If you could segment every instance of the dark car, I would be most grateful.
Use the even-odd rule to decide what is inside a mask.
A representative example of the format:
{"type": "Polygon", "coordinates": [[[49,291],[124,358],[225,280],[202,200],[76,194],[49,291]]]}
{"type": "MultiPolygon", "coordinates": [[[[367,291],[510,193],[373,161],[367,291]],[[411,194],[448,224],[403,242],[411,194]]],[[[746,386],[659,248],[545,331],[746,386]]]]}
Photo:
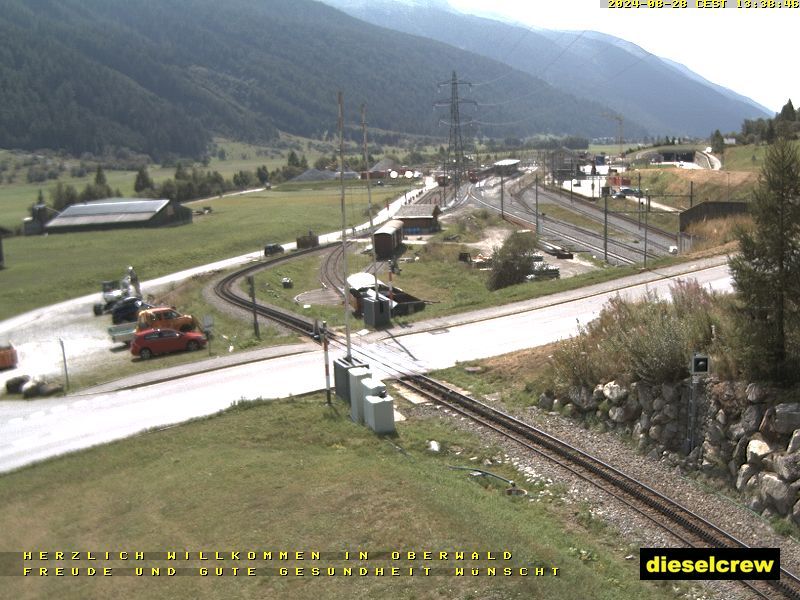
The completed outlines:
{"type": "Polygon", "coordinates": [[[126,322],[136,322],[139,311],[145,309],[152,308],[152,306],[138,297],[129,297],[118,301],[111,310],[112,320],[112,324],[118,324],[126,322]]]}
{"type": "Polygon", "coordinates": [[[131,344],[131,352],[134,356],[138,356],[142,359],[148,359],[155,355],[183,351],[195,351],[206,345],[207,341],[203,334],[191,331],[181,332],[169,329],[147,329],[136,334],[131,344]]]}
{"type": "Polygon", "coordinates": [[[279,244],[274,243],[270,243],[265,245],[264,250],[264,255],[267,256],[282,253],[284,252],[284,248],[279,244]]]}

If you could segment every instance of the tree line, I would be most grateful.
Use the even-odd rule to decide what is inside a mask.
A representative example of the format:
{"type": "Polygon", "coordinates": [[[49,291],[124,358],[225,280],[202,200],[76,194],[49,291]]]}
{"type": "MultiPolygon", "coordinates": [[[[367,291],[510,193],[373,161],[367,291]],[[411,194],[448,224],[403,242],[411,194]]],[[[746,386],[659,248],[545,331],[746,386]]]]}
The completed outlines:
{"type": "Polygon", "coordinates": [[[724,149],[724,137],[735,137],[739,144],[758,144],[762,143],[771,144],[780,139],[795,140],[800,136],[800,111],[794,107],[790,98],[779,112],[773,118],[745,119],[742,124],[740,132],[733,132],[723,136],[719,129],[715,130],[710,137],[710,144],[714,153],[721,153],[724,149]]]}
{"type": "MultiPolygon", "coordinates": [[[[179,202],[218,196],[231,191],[248,189],[269,183],[269,176],[266,166],[259,167],[254,171],[240,170],[229,179],[224,178],[218,171],[202,170],[195,167],[188,169],[179,163],[176,168],[174,176],[159,183],[153,181],[146,167],[141,167],[137,172],[134,183],[134,191],[138,197],[168,199],[179,202]]],[[[60,181],[50,192],[50,205],[58,211],[62,211],[72,204],[122,196],[119,189],[112,190],[106,179],[102,166],[98,166],[93,181],[89,183],[80,191],[74,186],[60,181]]]]}

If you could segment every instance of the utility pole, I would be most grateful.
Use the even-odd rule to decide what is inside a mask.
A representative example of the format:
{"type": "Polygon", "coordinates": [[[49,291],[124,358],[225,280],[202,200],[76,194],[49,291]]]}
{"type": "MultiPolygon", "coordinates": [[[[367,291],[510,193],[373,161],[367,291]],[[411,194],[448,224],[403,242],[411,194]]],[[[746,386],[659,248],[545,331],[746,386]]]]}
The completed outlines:
{"type": "Polygon", "coordinates": [[[504,175],[502,167],[500,168],[501,182],[500,196],[501,212],[501,219],[505,219],[504,212],[504,175]]]}
{"type": "Polygon", "coordinates": [[[372,242],[372,252],[374,279],[375,298],[378,305],[380,304],[378,279],[377,272],[377,259],[373,226],[373,220],[371,198],[371,175],[369,171],[367,144],[367,136],[365,114],[366,109],[364,104],[361,105],[361,121],[363,136],[363,148],[364,162],[367,167],[367,183],[368,205],[370,233],[373,237],[372,242]]]}
{"type": "Polygon", "coordinates": [[[449,142],[445,165],[445,183],[449,182],[451,175],[454,187],[454,200],[458,198],[459,189],[465,173],[465,162],[463,140],[461,131],[460,108],[460,103],[469,103],[478,106],[474,100],[459,98],[458,91],[458,85],[472,86],[470,82],[458,80],[456,72],[453,70],[451,80],[439,82],[439,88],[449,84],[451,89],[451,95],[449,100],[440,100],[434,103],[434,107],[450,106],[450,123],[449,142]]]}
{"type": "MultiPolygon", "coordinates": [[[[643,261],[645,270],[647,267],[647,256],[648,234],[648,212],[650,211],[645,210],[645,219],[644,242],[644,257],[643,261]]],[[[647,197],[647,207],[649,207],[649,194],[647,197]]]]}
{"type": "Polygon", "coordinates": [[[259,325],[257,317],[257,307],[255,297],[255,293],[254,276],[248,275],[246,279],[249,287],[250,296],[252,305],[253,313],[253,320],[254,334],[257,339],[260,339],[260,334],[259,325]]]}
{"type": "Polygon", "coordinates": [[[321,337],[324,354],[325,374],[327,404],[331,406],[331,396],[330,377],[329,366],[328,349],[327,326],[327,321],[322,321],[321,337]]]}
{"type": "Polygon", "coordinates": [[[539,226],[539,180],[538,173],[535,177],[535,223],[536,235],[538,236],[540,235],[539,226]]]}
{"type": "Polygon", "coordinates": [[[62,355],[63,367],[65,379],[65,395],[69,392],[70,388],[69,375],[64,343],[63,338],[59,338],[59,342],[61,349],[62,355]]]}
{"type": "Polygon", "coordinates": [[[604,260],[607,264],[608,260],[608,253],[607,249],[608,243],[608,194],[605,194],[604,197],[604,260]]]}
{"type": "Polygon", "coordinates": [[[342,231],[341,237],[342,247],[343,276],[344,286],[343,292],[344,304],[344,312],[346,336],[346,358],[347,362],[352,364],[350,330],[349,299],[349,293],[347,280],[348,274],[346,243],[346,224],[345,201],[344,172],[344,153],[343,130],[344,125],[343,104],[343,96],[341,90],[338,93],[338,104],[339,114],[338,116],[340,164],[341,209],[342,231]]]}

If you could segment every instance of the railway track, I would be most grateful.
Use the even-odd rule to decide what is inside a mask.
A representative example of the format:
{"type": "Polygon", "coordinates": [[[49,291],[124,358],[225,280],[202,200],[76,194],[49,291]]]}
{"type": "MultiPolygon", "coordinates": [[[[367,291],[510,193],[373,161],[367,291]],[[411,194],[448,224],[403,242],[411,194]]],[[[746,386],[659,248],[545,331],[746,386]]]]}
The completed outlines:
{"type": "MultiPolygon", "coordinates": [[[[567,243],[582,250],[600,254],[604,252],[602,235],[574,225],[564,223],[540,214],[539,219],[540,232],[549,240],[557,240],[561,243],[567,243]]],[[[609,236],[608,243],[608,257],[613,263],[618,264],[628,265],[637,263],[642,254],[642,250],[635,246],[623,244],[609,236]]],[[[504,212],[506,220],[513,222],[523,227],[534,227],[535,221],[535,211],[528,206],[525,202],[520,199],[513,206],[509,206],[504,212]]],[[[471,197],[477,202],[499,213],[499,208],[472,194],[471,197]]],[[[655,254],[648,250],[648,257],[655,258],[655,254]]]]}
{"type": "MultiPolygon", "coordinates": [[[[514,417],[458,392],[422,374],[416,364],[399,355],[353,345],[353,354],[365,360],[374,362],[402,385],[516,442],[529,450],[554,461],[584,480],[598,487],[669,533],[687,547],[744,548],[749,546],[701,517],[641,482],[626,475],[612,466],[514,417]]],[[[253,310],[253,302],[236,292],[236,283],[240,278],[300,256],[331,249],[331,245],[297,252],[250,265],[226,276],[215,285],[214,291],[223,300],[244,309],[253,310]]],[[[755,597],[762,598],[800,600],[800,579],[781,567],[781,579],[776,581],[741,581],[755,597]]],[[[257,313],[303,335],[316,339],[315,322],[282,309],[256,304],[255,308],[257,313]]],[[[332,334],[328,337],[332,345],[344,348],[345,343],[338,336],[332,334]]],[[[329,253],[329,260],[336,264],[336,251],[329,253]]]]}
{"type": "MultiPolygon", "coordinates": [[[[599,223],[603,222],[604,214],[599,205],[599,200],[591,201],[584,198],[579,195],[574,195],[570,199],[564,190],[549,188],[543,188],[541,194],[550,201],[593,220],[599,223]]],[[[631,214],[615,211],[609,211],[610,228],[612,220],[626,223],[631,229],[620,229],[620,231],[630,234],[634,234],[643,237],[638,231],[642,229],[644,224],[640,213],[635,219],[631,214]],[[632,230],[635,226],[636,231],[632,230]]],[[[676,243],[676,234],[665,230],[648,223],[649,236],[655,247],[667,250],[669,246],[676,243]]]]}
{"type": "MultiPolygon", "coordinates": [[[[528,449],[557,463],[582,479],[600,488],[675,537],[687,547],[748,548],[746,544],[720,529],[700,516],[639,481],[628,476],[612,466],[514,417],[467,396],[423,375],[416,375],[399,380],[403,385],[516,442],[528,449]]],[[[761,598],[784,598],[796,600],[800,597],[800,579],[781,567],[781,579],[774,581],[741,581],[750,592],[761,598]]]]}
{"type": "Polygon", "coordinates": [[[325,257],[321,269],[321,283],[326,287],[334,289],[340,297],[344,297],[344,292],[345,282],[343,276],[343,269],[341,265],[343,253],[341,244],[337,244],[325,257]]]}
{"type": "MultiPolygon", "coordinates": [[[[539,218],[540,222],[545,224],[542,230],[577,245],[586,247],[594,252],[603,253],[603,235],[583,227],[571,224],[567,227],[561,222],[540,214],[539,218]]],[[[618,262],[626,264],[634,264],[642,257],[644,250],[644,244],[637,243],[644,238],[642,234],[634,235],[629,232],[623,232],[636,238],[637,245],[622,242],[610,236],[608,237],[609,256],[618,262]]],[[[656,240],[648,239],[647,257],[651,260],[668,254],[669,248],[656,240]]],[[[535,210],[523,199],[519,197],[519,203],[524,214],[535,217],[535,210]]],[[[530,225],[532,221],[525,221],[530,225]]]]}
{"type": "MultiPolygon", "coordinates": [[[[255,263],[229,274],[214,285],[214,292],[218,297],[232,305],[250,311],[254,310],[254,303],[248,298],[237,292],[236,283],[241,279],[256,272],[288,261],[296,257],[322,252],[328,249],[333,245],[327,245],[298,251],[276,257],[266,261],[255,263]]],[[[311,337],[315,334],[315,323],[311,320],[288,311],[272,306],[262,305],[256,302],[255,311],[258,315],[270,319],[287,328],[298,333],[311,337]]]]}

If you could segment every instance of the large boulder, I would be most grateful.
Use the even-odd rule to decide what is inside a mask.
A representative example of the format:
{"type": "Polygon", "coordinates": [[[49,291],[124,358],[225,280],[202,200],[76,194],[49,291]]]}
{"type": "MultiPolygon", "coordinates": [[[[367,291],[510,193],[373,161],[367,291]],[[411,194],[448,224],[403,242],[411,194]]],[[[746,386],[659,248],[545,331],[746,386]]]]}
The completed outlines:
{"type": "Polygon", "coordinates": [[[739,466],[747,461],[747,447],[749,443],[749,438],[742,437],[737,442],[734,450],[732,456],[732,458],[739,466]]]}
{"type": "Polygon", "coordinates": [[[757,431],[762,419],[764,411],[763,407],[759,405],[749,405],[743,412],[740,421],[741,426],[743,431],[743,435],[749,435],[757,431]]]}
{"type": "Polygon", "coordinates": [[[761,496],[765,502],[771,503],[781,515],[785,515],[789,513],[795,502],[795,495],[788,485],[783,481],[774,473],[765,473],[759,478],[760,484],[761,496]]]}
{"type": "Polygon", "coordinates": [[[583,386],[579,387],[572,387],[569,391],[569,400],[580,411],[585,412],[594,411],[600,403],[594,398],[594,394],[587,388],[583,386]]]}
{"type": "Polygon", "coordinates": [[[663,383],[661,387],[661,395],[665,403],[674,403],[679,401],[681,397],[681,383],[663,383]]]}
{"type": "Polygon", "coordinates": [[[745,393],[747,401],[752,404],[757,404],[762,403],[766,401],[766,392],[764,388],[759,384],[755,383],[751,383],[746,387],[746,391],[745,393]]]}
{"type": "Polygon", "coordinates": [[[628,396],[628,390],[621,386],[615,381],[610,381],[602,389],[604,397],[612,404],[616,406],[620,405],[628,396]]]}
{"type": "Polygon", "coordinates": [[[784,403],[774,406],[772,429],[779,434],[792,434],[795,430],[800,428],[800,403],[784,403]]]}
{"type": "Polygon", "coordinates": [[[19,375],[8,379],[5,384],[6,392],[10,394],[17,394],[22,392],[22,388],[25,384],[31,380],[31,377],[27,375],[19,375]]]}
{"type": "Polygon", "coordinates": [[[553,407],[554,398],[552,394],[548,394],[547,392],[542,392],[539,397],[539,407],[544,410],[550,411],[553,407]]]}
{"type": "Polygon", "coordinates": [[[42,383],[39,381],[32,379],[23,384],[20,390],[22,394],[24,399],[34,398],[40,395],[40,390],[42,383]]]}
{"type": "Polygon", "coordinates": [[[651,423],[654,425],[662,425],[672,420],[672,418],[668,414],[661,410],[660,410],[653,413],[651,419],[651,423]]]}
{"type": "Polygon", "coordinates": [[[705,436],[706,439],[713,444],[718,446],[726,439],[723,427],[716,421],[711,421],[708,425],[705,436]]]}
{"type": "Polygon", "coordinates": [[[635,399],[629,398],[620,406],[614,406],[609,409],[608,414],[610,419],[616,423],[626,423],[635,419],[638,415],[640,408],[638,403],[635,399]]]}
{"type": "Polygon", "coordinates": [[[798,429],[793,432],[792,438],[791,438],[787,447],[787,453],[792,453],[800,451],[800,429],[798,429]]]}
{"type": "Polygon", "coordinates": [[[651,424],[651,415],[643,411],[640,415],[639,419],[639,423],[641,427],[642,431],[646,432],[650,428],[651,424]]]}
{"type": "Polygon", "coordinates": [[[658,424],[653,424],[650,428],[648,432],[648,436],[653,440],[659,442],[661,441],[662,431],[662,425],[658,424]]]}
{"type": "Polygon", "coordinates": [[[736,407],[736,389],[734,383],[729,381],[722,381],[710,385],[708,391],[710,395],[718,406],[729,412],[733,413],[736,407]]]}
{"type": "Polygon", "coordinates": [[[759,513],[763,510],[764,504],[760,490],[760,482],[764,474],[762,473],[757,473],[748,480],[744,486],[744,493],[746,498],[748,499],[747,504],[748,508],[753,511],[759,513]]]}
{"type": "Polygon", "coordinates": [[[740,467],[736,476],[736,490],[742,491],[752,477],[757,474],[758,470],[755,466],[745,463],[740,467]]]}
{"type": "Polygon", "coordinates": [[[645,412],[652,412],[654,396],[652,387],[644,382],[637,382],[631,385],[631,393],[635,392],[640,405],[645,412]]]}
{"type": "Polygon", "coordinates": [[[598,383],[593,390],[593,397],[598,403],[602,403],[605,398],[603,392],[604,385],[598,383]]]}
{"type": "Polygon", "coordinates": [[[667,444],[676,440],[678,436],[679,430],[678,424],[673,421],[665,424],[663,428],[662,435],[662,442],[667,444]]]}
{"type": "Polygon", "coordinates": [[[773,462],[775,471],[782,479],[788,483],[791,483],[800,479],[800,453],[795,453],[777,456],[773,462]]]}
{"type": "Polygon", "coordinates": [[[750,441],[747,446],[746,454],[747,462],[751,464],[760,464],[767,455],[774,451],[774,448],[763,439],[754,437],[750,441]]]}

